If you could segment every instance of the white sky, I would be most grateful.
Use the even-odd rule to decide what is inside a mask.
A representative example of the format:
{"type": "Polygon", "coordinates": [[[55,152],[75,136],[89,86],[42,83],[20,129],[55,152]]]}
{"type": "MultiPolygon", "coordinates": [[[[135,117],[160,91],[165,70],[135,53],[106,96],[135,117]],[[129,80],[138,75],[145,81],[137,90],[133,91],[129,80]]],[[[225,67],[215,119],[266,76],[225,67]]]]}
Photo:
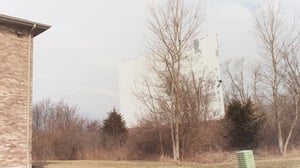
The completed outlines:
{"type": "MultiPolygon", "coordinates": [[[[45,98],[56,100],[62,99],[71,104],[76,105],[80,108],[80,112],[86,117],[103,119],[113,106],[119,107],[118,78],[118,64],[123,61],[133,58],[141,56],[145,53],[145,37],[148,7],[152,0],[91,0],[87,1],[77,0],[0,0],[0,13],[7,15],[18,17],[51,25],[50,29],[35,38],[34,51],[34,68],[33,101],[35,102],[45,98]]],[[[216,32],[219,36],[220,53],[221,61],[232,57],[232,59],[241,57],[252,58],[258,58],[258,53],[252,15],[252,11],[257,4],[258,0],[206,0],[206,21],[203,26],[203,33],[210,32],[208,33],[216,32]]],[[[300,0],[283,0],[285,6],[290,11],[300,9],[300,0]]]]}

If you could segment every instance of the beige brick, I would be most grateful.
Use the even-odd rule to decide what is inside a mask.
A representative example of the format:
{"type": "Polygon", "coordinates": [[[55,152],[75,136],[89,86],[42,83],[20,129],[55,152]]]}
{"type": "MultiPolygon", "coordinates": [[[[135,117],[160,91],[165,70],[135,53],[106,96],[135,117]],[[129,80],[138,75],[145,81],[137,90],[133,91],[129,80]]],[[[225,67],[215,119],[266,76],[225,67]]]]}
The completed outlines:
{"type": "Polygon", "coordinates": [[[33,37],[36,36],[51,27],[50,26],[0,14],[0,168],[31,168],[32,124],[32,63],[33,58],[32,54],[33,42],[33,37]]]}
{"type": "MultiPolygon", "coordinates": [[[[31,158],[31,149],[28,149],[27,142],[27,124],[28,116],[27,109],[29,105],[31,115],[32,103],[32,55],[29,55],[29,50],[32,50],[32,40],[28,32],[21,36],[16,35],[17,27],[0,25],[0,168],[18,167],[23,168],[27,166],[27,150],[30,150],[30,160],[31,158]],[[29,78],[27,77],[29,72],[29,78]],[[29,90],[27,89],[29,84],[29,90]],[[29,94],[29,100],[28,97],[28,92],[29,94]]],[[[31,141],[31,129],[30,131],[30,143],[31,141]]],[[[31,124],[31,116],[30,115],[29,118],[31,124]]]]}

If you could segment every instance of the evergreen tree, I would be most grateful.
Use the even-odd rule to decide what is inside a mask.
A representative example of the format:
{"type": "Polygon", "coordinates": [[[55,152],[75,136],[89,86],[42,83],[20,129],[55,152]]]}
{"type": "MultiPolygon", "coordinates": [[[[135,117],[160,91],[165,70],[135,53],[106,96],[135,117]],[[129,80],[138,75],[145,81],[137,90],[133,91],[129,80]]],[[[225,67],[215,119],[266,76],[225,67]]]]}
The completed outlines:
{"type": "Polygon", "coordinates": [[[111,149],[115,147],[121,147],[126,141],[127,136],[128,132],[126,125],[126,123],[121,114],[117,112],[115,108],[113,108],[113,110],[108,114],[108,118],[103,121],[103,125],[102,129],[104,136],[104,145],[107,149],[111,149]]]}
{"type": "Polygon", "coordinates": [[[258,132],[261,127],[263,122],[262,117],[263,119],[262,114],[259,114],[254,107],[254,105],[250,99],[249,98],[246,102],[242,102],[238,100],[232,100],[228,106],[226,111],[225,120],[227,124],[227,133],[230,147],[232,148],[243,149],[251,149],[256,147],[258,143],[257,144],[257,140],[258,132]]]}

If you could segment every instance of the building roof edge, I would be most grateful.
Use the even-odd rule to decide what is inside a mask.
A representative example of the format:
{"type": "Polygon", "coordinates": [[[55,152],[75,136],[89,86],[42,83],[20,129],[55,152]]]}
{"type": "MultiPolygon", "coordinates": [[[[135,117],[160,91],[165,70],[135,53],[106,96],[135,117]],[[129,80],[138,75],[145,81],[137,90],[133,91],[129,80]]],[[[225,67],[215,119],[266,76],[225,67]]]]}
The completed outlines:
{"type": "Polygon", "coordinates": [[[24,29],[29,30],[35,25],[36,26],[34,30],[33,31],[33,35],[34,37],[45,31],[51,27],[52,26],[40,23],[27,20],[19,18],[6,15],[0,14],[0,24],[5,24],[12,25],[24,28],[24,29]]]}

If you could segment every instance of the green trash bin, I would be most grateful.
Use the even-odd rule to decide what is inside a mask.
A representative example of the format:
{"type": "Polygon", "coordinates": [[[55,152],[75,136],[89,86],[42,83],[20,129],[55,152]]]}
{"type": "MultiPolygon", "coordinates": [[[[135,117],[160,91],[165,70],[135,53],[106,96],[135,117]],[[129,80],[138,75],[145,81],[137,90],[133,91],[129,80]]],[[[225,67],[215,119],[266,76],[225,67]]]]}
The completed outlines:
{"type": "Polygon", "coordinates": [[[241,150],[243,151],[239,151],[237,152],[237,156],[239,167],[240,168],[253,168],[257,167],[255,165],[255,163],[252,150],[241,150]]]}

